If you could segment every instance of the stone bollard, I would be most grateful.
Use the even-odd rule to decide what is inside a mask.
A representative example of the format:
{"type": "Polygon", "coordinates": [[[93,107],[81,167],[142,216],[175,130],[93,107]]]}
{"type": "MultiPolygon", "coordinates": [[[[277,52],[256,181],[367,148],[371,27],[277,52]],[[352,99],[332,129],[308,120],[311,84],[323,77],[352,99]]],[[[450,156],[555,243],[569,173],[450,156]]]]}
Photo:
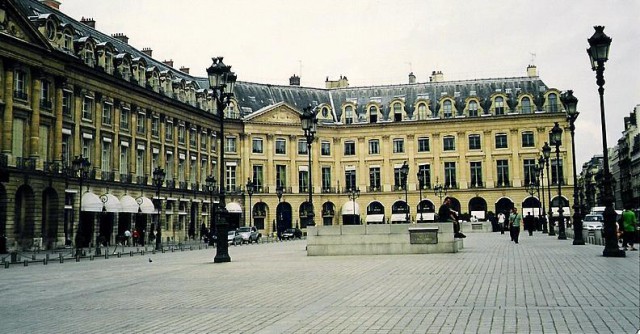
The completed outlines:
{"type": "Polygon", "coordinates": [[[121,258],[121,254],[119,251],[117,254],[117,258],[121,258]]]}
{"type": "Polygon", "coordinates": [[[107,259],[109,258],[109,256],[108,252],[105,252],[104,258],[107,259]]]}
{"type": "Polygon", "coordinates": [[[48,263],[48,259],[46,256],[43,260],[43,265],[47,265],[48,263]]]}
{"type": "Polygon", "coordinates": [[[4,262],[4,266],[5,268],[9,268],[10,264],[10,262],[4,262]]]}
{"type": "Polygon", "coordinates": [[[93,261],[94,259],[94,255],[90,255],[90,261],[93,261]]]}
{"type": "Polygon", "coordinates": [[[64,258],[62,254],[63,253],[59,253],[59,261],[60,263],[64,263],[64,258]]]}
{"type": "Polygon", "coordinates": [[[18,253],[16,251],[12,251],[10,254],[11,263],[17,263],[18,261],[18,253]]]}
{"type": "Polygon", "coordinates": [[[36,255],[34,254],[32,254],[32,261],[35,261],[36,259],[36,255]]]}
{"type": "Polygon", "coordinates": [[[24,266],[27,267],[29,262],[27,262],[29,261],[25,259],[24,262],[24,266]]]}

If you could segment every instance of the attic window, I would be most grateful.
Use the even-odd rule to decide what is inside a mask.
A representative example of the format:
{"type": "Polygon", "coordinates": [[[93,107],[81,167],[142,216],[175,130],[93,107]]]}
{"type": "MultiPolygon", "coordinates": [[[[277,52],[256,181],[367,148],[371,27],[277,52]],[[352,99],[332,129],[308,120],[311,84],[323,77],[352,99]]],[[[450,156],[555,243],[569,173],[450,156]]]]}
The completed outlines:
{"type": "Polygon", "coordinates": [[[505,91],[506,94],[511,94],[512,93],[512,89],[511,88],[507,88],[505,91]]]}
{"type": "Polygon", "coordinates": [[[501,88],[497,88],[496,87],[495,92],[499,92],[497,93],[502,92],[502,89],[501,88]]]}
{"type": "Polygon", "coordinates": [[[473,96],[477,95],[475,90],[471,90],[469,94],[469,95],[473,96]]]}
{"type": "Polygon", "coordinates": [[[454,92],[454,97],[456,98],[460,97],[461,93],[459,92],[454,92]]]}
{"type": "Polygon", "coordinates": [[[441,92],[441,97],[448,95],[448,93],[446,92],[441,92]]]}

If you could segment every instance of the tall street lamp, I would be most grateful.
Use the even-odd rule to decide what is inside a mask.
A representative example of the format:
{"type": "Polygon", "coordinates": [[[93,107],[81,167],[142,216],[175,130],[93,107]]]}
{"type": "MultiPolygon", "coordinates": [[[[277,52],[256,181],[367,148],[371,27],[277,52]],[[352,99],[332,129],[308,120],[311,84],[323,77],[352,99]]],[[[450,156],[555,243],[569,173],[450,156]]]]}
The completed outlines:
{"type": "Polygon", "coordinates": [[[210,225],[208,238],[209,240],[209,245],[213,246],[215,243],[213,237],[215,229],[214,221],[215,205],[214,207],[213,195],[215,191],[216,187],[216,179],[213,174],[206,177],[205,181],[208,189],[210,193],[210,225]]]}
{"type": "Polygon", "coordinates": [[[360,223],[356,224],[356,204],[355,200],[360,196],[360,189],[351,188],[349,193],[348,196],[351,201],[353,201],[353,206],[352,225],[360,225],[358,224],[360,223]]]}
{"type": "Polygon", "coordinates": [[[418,171],[417,175],[419,191],[419,200],[417,210],[419,215],[420,215],[419,219],[419,223],[423,223],[423,209],[421,203],[422,205],[422,190],[424,183],[424,174],[420,171],[418,171]]]}
{"type": "Polygon", "coordinates": [[[552,205],[551,194],[550,187],[551,189],[550,178],[550,171],[549,160],[551,152],[551,148],[546,141],[542,149],[544,160],[546,166],[547,172],[547,192],[549,204],[548,212],[547,216],[548,226],[548,236],[556,236],[554,226],[552,219],[553,218],[552,213],[552,205]]]}
{"type": "Polygon", "coordinates": [[[563,181],[560,177],[561,173],[560,154],[560,146],[562,143],[562,135],[563,131],[560,126],[558,122],[555,122],[554,126],[550,132],[551,132],[552,143],[555,147],[556,159],[556,174],[558,194],[558,239],[562,240],[566,240],[566,236],[563,212],[564,201],[562,195],[562,185],[563,181]]]}
{"type": "MultiPolygon", "coordinates": [[[[279,204],[277,210],[281,212],[277,212],[277,218],[276,216],[277,224],[274,220],[274,224],[273,229],[277,236],[278,235],[279,235],[277,228],[278,225],[279,227],[280,226],[282,217],[282,213],[281,211],[282,209],[279,204]]],[[[280,205],[283,194],[283,188],[280,183],[276,188],[276,193],[278,200],[278,205],[279,203],[280,205]]]]}
{"type": "Polygon", "coordinates": [[[578,100],[573,94],[573,90],[569,90],[561,96],[561,101],[563,104],[567,114],[567,118],[569,122],[571,135],[572,153],[573,183],[573,218],[574,236],[573,245],[584,245],[585,243],[583,239],[582,229],[581,202],[579,199],[578,180],[576,170],[575,132],[575,122],[579,114],[576,107],[578,100]]]}
{"type": "Polygon", "coordinates": [[[448,186],[447,188],[446,184],[444,187],[443,185],[439,183],[438,179],[436,179],[436,183],[435,183],[433,188],[434,192],[434,195],[438,196],[440,200],[440,203],[442,203],[442,198],[447,195],[448,186]]]}
{"type": "MultiPolygon", "coordinates": [[[[79,202],[78,229],[76,232],[76,256],[80,255],[79,251],[81,250],[83,241],[79,239],[81,239],[80,231],[82,227],[82,200],[83,180],[88,176],[90,169],[91,164],[88,158],[84,157],[81,155],[75,157],[72,161],[72,167],[74,174],[79,177],[79,183],[80,193],[79,202]]],[[[71,226],[70,230],[73,231],[73,226],[71,226]]]]}
{"type": "Polygon", "coordinates": [[[308,197],[309,206],[307,209],[307,221],[306,225],[311,226],[315,225],[314,220],[314,210],[312,196],[312,177],[311,154],[311,146],[315,138],[315,135],[317,131],[317,123],[318,121],[312,107],[308,106],[303,109],[303,112],[300,117],[303,131],[306,139],[308,158],[308,168],[309,172],[308,193],[309,199],[308,197]]]}
{"type": "Polygon", "coordinates": [[[539,219],[542,219],[542,223],[543,233],[548,233],[547,225],[546,212],[545,196],[544,181],[544,165],[545,161],[543,156],[539,156],[538,161],[537,167],[539,178],[539,182],[542,186],[541,192],[542,198],[541,204],[543,208],[539,214],[539,219]]]}
{"type": "Polygon", "coordinates": [[[160,223],[160,213],[162,206],[162,202],[160,198],[160,189],[164,181],[166,173],[163,168],[157,167],[153,170],[152,176],[153,178],[153,183],[156,187],[156,198],[158,205],[157,212],[156,210],[157,216],[155,229],[156,233],[156,247],[155,245],[156,252],[162,250],[162,240],[161,231],[162,229],[160,223]]]}
{"type": "Polygon", "coordinates": [[[603,256],[610,257],[626,257],[624,250],[619,249],[616,236],[615,220],[617,215],[614,209],[613,204],[612,179],[609,168],[609,161],[606,132],[605,110],[604,105],[604,87],[605,82],[604,77],[605,63],[608,59],[609,52],[612,39],[604,33],[604,26],[594,26],[595,32],[588,40],[589,46],[587,50],[590,59],[592,70],[596,71],[596,82],[599,88],[598,89],[600,101],[601,124],[603,151],[604,178],[603,182],[604,192],[603,200],[605,205],[605,210],[603,214],[604,219],[605,247],[603,251],[603,256]]]}
{"type": "Polygon", "coordinates": [[[228,251],[228,242],[221,242],[227,239],[227,223],[226,219],[228,214],[225,201],[225,167],[224,118],[224,110],[230,103],[234,95],[233,90],[237,77],[235,73],[231,71],[231,66],[223,64],[223,57],[212,58],[213,64],[207,70],[210,88],[212,91],[212,96],[215,101],[218,114],[220,121],[220,129],[221,147],[220,154],[219,175],[220,179],[219,184],[220,187],[219,204],[217,212],[216,228],[217,238],[220,242],[216,242],[216,254],[214,258],[214,263],[222,263],[231,261],[228,251]]]}
{"type": "Polygon", "coordinates": [[[248,178],[247,181],[246,187],[247,193],[249,197],[249,204],[248,209],[249,213],[248,217],[249,221],[249,225],[251,228],[252,224],[252,206],[251,199],[254,192],[254,182],[250,179],[252,178],[248,178]]]}
{"type": "Polygon", "coordinates": [[[409,170],[409,166],[405,160],[402,166],[401,165],[400,171],[402,179],[402,185],[404,189],[405,193],[405,200],[406,208],[405,223],[410,223],[409,210],[408,199],[407,182],[409,170]]]}

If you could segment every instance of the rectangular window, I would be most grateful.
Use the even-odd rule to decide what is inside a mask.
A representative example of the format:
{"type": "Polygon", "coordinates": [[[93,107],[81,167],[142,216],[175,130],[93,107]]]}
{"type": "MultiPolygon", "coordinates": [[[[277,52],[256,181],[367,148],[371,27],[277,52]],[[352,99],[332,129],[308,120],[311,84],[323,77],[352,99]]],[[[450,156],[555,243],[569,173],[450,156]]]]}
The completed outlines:
{"type": "Polygon", "coordinates": [[[196,129],[191,128],[189,132],[189,144],[191,148],[197,147],[197,133],[196,129]]]}
{"type": "Polygon", "coordinates": [[[102,124],[105,125],[111,125],[112,123],[112,104],[110,103],[104,102],[106,103],[103,103],[102,124]]]}
{"type": "Polygon", "coordinates": [[[159,117],[152,117],[151,123],[152,129],[151,127],[151,132],[152,136],[156,138],[159,137],[160,127],[160,121],[159,117]]]}
{"type": "Polygon", "coordinates": [[[87,138],[83,138],[82,141],[82,150],[81,152],[83,157],[87,158],[90,161],[92,161],[93,143],[93,139],[87,138]]]}
{"type": "Polygon", "coordinates": [[[379,140],[375,139],[369,141],[369,154],[372,155],[376,155],[380,154],[380,149],[379,140]]]}
{"type": "Polygon", "coordinates": [[[62,162],[63,166],[70,166],[71,164],[72,157],[71,148],[72,148],[71,141],[71,136],[69,135],[63,134],[62,139],[62,162]]]}
{"type": "Polygon", "coordinates": [[[478,103],[474,101],[470,101],[472,102],[469,102],[468,113],[470,117],[477,117],[479,114],[478,107],[478,103]]]}
{"type": "Polygon", "coordinates": [[[531,184],[535,184],[536,182],[536,159],[524,159],[523,161],[524,173],[524,182],[525,186],[531,184]]]}
{"type": "Polygon", "coordinates": [[[498,160],[496,161],[497,171],[497,187],[506,187],[510,185],[509,176],[509,167],[508,160],[498,160]]]}
{"type": "Polygon", "coordinates": [[[207,170],[207,166],[208,164],[206,159],[202,159],[201,161],[200,168],[200,174],[199,183],[202,185],[206,185],[207,170]]]}
{"type": "Polygon", "coordinates": [[[286,154],[286,140],[282,138],[277,138],[275,141],[275,153],[278,154],[286,154]]]}
{"type": "Polygon", "coordinates": [[[49,161],[49,127],[44,125],[40,125],[39,130],[39,134],[40,138],[39,147],[40,160],[45,161],[45,162],[49,161]]]}
{"type": "Polygon", "coordinates": [[[226,180],[225,178],[226,186],[226,190],[232,192],[232,191],[236,191],[236,173],[237,167],[234,165],[227,165],[226,168],[226,180]]]}
{"type": "Polygon", "coordinates": [[[471,175],[470,186],[472,188],[483,187],[482,168],[482,163],[480,162],[470,162],[470,177],[471,175]]]}
{"type": "Polygon", "coordinates": [[[62,106],[63,114],[65,117],[69,117],[73,119],[72,105],[73,97],[72,92],[65,90],[63,91],[62,106]]]}
{"type": "Polygon", "coordinates": [[[120,130],[123,131],[128,132],[130,128],[129,129],[130,118],[131,114],[129,109],[123,108],[121,109],[120,120],[120,130]]]}
{"type": "Polygon", "coordinates": [[[197,168],[198,166],[196,161],[197,161],[195,156],[192,156],[190,160],[190,164],[189,168],[190,172],[189,179],[190,183],[195,183],[197,178],[197,168]]]}
{"type": "Polygon", "coordinates": [[[276,186],[286,187],[287,185],[287,172],[286,165],[276,165],[276,186]]]}
{"type": "Polygon", "coordinates": [[[381,184],[380,167],[370,167],[369,172],[370,179],[369,181],[369,185],[372,191],[380,191],[381,189],[381,184]]]}
{"type": "Polygon", "coordinates": [[[425,137],[421,137],[423,138],[418,138],[418,152],[429,152],[430,150],[429,138],[425,137]]]}
{"type": "Polygon", "coordinates": [[[322,167],[322,186],[323,192],[328,192],[331,188],[331,167],[322,167]]]}
{"type": "Polygon", "coordinates": [[[443,150],[446,151],[454,151],[455,149],[455,137],[451,136],[447,136],[443,137],[443,150]]]}
{"type": "Polygon", "coordinates": [[[533,132],[529,131],[525,131],[527,132],[522,132],[522,147],[535,147],[534,139],[534,135],[533,132]]]}
{"type": "Polygon", "coordinates": [[[18,118],[13,118],[13,132],[12,137],[13,135],[12,146],[12,155],[15,157],[24,157],[24,136],[25,120],[18,118]]]}
{"type": "Polygon", "coordinates": [[[404,153],[404,139],[394,139],[393,142],[393,153],[404,153]]]}
{"type": "Polygon", "coordinates": [[[308,170],[299,170],[298,175],[298,180],[299,192],[301,193],[308,192],[309,180],[309,175],[308,170]]]}
{"type": "Polygon", "coordinates": [[[173,138],[174,128],[173,122],[167,122],[165,126],[165,140],[171,142],[171,143],[173,142],[173,138]]]}
{"type": "Polygon", "coordinates": [[[119,169],[121,174],[129,174],[129,148],[130,147],[121,145],[120,148],[120,164],[119,169]]]}
{"type": "Polygon", "coordinates": [[[452,188],[457,188],[456,175],[456,163],[454,162],[445,162],[444,164],[445,180],[445,187],[452,188]]]}
{"type": "Polygon", "coordinates": [[[178,128],[178,140],[179,144],[185,144],[186,131],[184,125],[179,125],[178,128]]]}
{"type": "Polygon", "coordinates": [[[256,193],[257,192],[263,192],[264,180],[264,167],[261,165],[253,165],[253,180],[256,193]]]}
{"type": "Polygon", "coordinates": [[[102,146],[101,165],[102,163],[101,170],[104,172],[111,172],[112,167],[111,166],[111,161],[112,147],[111,142],[102,141],[102,146]]]}
{"type": "Polygon", "coordinates": [[[82,109],[82,118],[86,120],[92,120],[93,110],[93,103],[94,101],[92,97],[88,96],[84,96],[83,100],[82,109]]]}
{"type": "Polygon", "coordinates": [[[146,130],[146,117],[145,113],[138,113],[137,116],[137,133],[141,134],[145,134],[146,130]]]}
{"type": "Polygon", "coordinates": [[[174,176],[174,159],[173,154],[166,154],[166,179],[169,180],[173,180],[174,176]]]}
{"type": "Polygon", "coordinates": [[[139,176],[144,176],[145,172],[145,150],[140,150],[139,148],[136,152],[136,175],[139,176]]]}
{"type": "Polygon", "coordinates": [[[178,165],[178,181],[180,182],[184,182],[185,180],[185,160],[181,158],[179,158],[178,165]]]}
{"type": "Polygon", "coordinates": [[[21,70],[16,70],[14,73],[14,97],[19,98],[17,99],[27,100],[28,98],[27,92],[26,89],[26,73],[21,70]]]}
{"type": "Polygon", "coordinates": [[[225,152],[228,153],[235,153],[237,148],[236,145],[236,138],[234,137],[226,137],[225,144],[225,152]]]}
{"type": "Polygon", "coordinates": [[[46,109],[50,109],[52,108],[51,95],[51,84],[50,82],[46,80],[42,80],[41,84],[40,99],[40,106],[46,109]]]}
{"type": "Polygon", "coordinates": [[[208,137],[206,132],[202,132],[200,135],[200,148],[202,151],[206,151],[207,147],[207,139],[208,137]]]}
{"type": "Polygon", "coordinates": [[[507,135],[508,134],[500,133],[495,135],[495,143],[496,149],[508,148],[507,135]]]}
{"type": "Polygon", "coordinates": [[[550,165],[552,180],[552,184],[554,185],[558,185],[560,181],[561,186],[566,184],[566,183],[564,179],[563,167],[563,163],[561,158],[560,160],[554,159],[550,159],[550,165]]]}
{"type": "Polygon", "coordinates": [[[331,154],[331,147],[330,142],[326,141],[322,141],[321,144],[321,155],[324,156],[330,156],[331,154]]]}
{"type": "Polygon", "coordinates": [[[344,155],[346,156],[350,156],[355,155],[355,142],[353,141],[348,141],[344,142],[344,155]]]}
{"type": "Polygon", "coordinates": [[[351,169],[353,170],[346,170],[345,173],[345,188],[346,190],[357,189],[356,177],[356,173],[355,169],[351,169]]]}
{"type": "Polygon", "coordinates": [[[263,144],[263,139],[261,138],[253,138],[252,141],[252,153],[258,154],[262,154],[264,153],[263,144]]]}
{"type": "Polygon", "coordinates": [[[403,190],[404,188],[404,178],[401,172],[401,168],[400,167],[396,167],[395,169],[394,167],[394,189],[397,190],[403,190]]]}
{"type": "Polygon", "coordinates": [[[301,155],[306,155],[308,154],[306,140],[302,139],[304,140],[298,140],[298,154],[301,155]]]}
{"type": "Polygon", "coordinates": [[[481,138],[479,134],[472,134],[468,136],[469,146],[469,150],[477,150],[481,149],[481,138]]]}
{"type": "Polygon", "coordinates": [[[423,179],[422,184],[422,189],[429,189],[431,188],[431,184],[430,165],[428,164],[418,165],[418,174],[420,174],[421,175],[423,179]]]}

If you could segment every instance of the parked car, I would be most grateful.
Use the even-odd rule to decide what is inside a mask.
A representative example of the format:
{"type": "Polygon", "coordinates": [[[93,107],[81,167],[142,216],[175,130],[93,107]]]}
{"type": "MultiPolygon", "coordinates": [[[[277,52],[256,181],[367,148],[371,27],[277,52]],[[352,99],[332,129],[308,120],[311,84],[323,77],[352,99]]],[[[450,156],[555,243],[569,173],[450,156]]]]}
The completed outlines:
{"type": "Polygon", "coordinates": [[[255,242],[257,243],[261,237],[261,233],[259,233],[256,227],[252,226],[253,227],[241,227],[237,229],[238,234],[242,237],[242,242],[245,243],[250,243],[248,244],[255,242]]]}
{"type": "Polygon", "coordinates": [[[601,230],[603,225],[603,220],[604,222],[603,216],[598,214],[590,214],[586,215],[583,221],[583,229],[585,229],[589,231],[601,230]]]}
{"type": "Polygon", "coordinates": [[[228,242],[229,244],[233,244],[234,246],[242,243],[242,236],[234,230],[230,231],[228,231],[228,242]]]}
{"type": "Polygon", "coordinates": [[[290,229],[286,229],[281,235],[281,238],[284,239],[298,239],[302,238],[302,232],[300,229],[296,228],[288,228],[290,229]]]}

